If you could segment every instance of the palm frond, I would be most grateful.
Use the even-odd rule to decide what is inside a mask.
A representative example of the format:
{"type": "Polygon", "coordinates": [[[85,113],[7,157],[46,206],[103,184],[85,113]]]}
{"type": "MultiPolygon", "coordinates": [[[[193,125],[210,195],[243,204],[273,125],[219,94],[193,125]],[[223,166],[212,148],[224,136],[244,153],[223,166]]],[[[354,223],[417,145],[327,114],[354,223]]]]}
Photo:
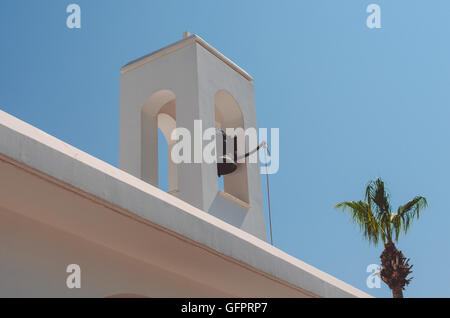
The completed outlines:
{"type": "Polygon", "coordinates": [[[377,245],[381,236],[384,242],[384,234],[372,212],[371,206],[363,201],[347,201],[336,204],[335,207],[336,209],[340,209],[344,212],[348,211],[350,215],[352,222],[358,225],[364,236],[370,243],[377,245]]]}
{"type": "Polygon", "coordinates": [[[385,187],[384,183],[382,179],[378,178],[378,179],[372,181],[366,186],[365,200],[371,207],[374,212],[374,215],[378,222],[381,227],[386,231],[387,239],[391,239],[391,214],[392,212],[389,200],[390,200],[390,196],[388,192],[385,187]]]}
{"type": "Polygon", "coordinates": [[[417,196],[408,202],[398,208],[397,213],[392,213],[392,209],[389,201],[390,197],[389,193],[386,189],[383,180],[379,178],[368,183],[363,201],[346,201],[335,205],[335,209],[340,209],[344,212],[348,211],[351,217],[351,220],[359,226],[365,238],[376,246],[380,239],[386,244],[394,241],[398,241],[399,236],[402,231],[406,234],[409,229],[411,223],[417,216],[417,220],[421,212],[428,206],[426,198],[422,196],[417,196]]]}
{"type": "Polygon", "coordinates": [[[405,234],[406,234],[409,228],[411,223],[415,218],[419,219],[420,212],[427,208],[428,204],[426,198],[422,196],[417,196],[403,205],[399,206],[396,214],[392,218],[392,223],[395,233],[395,238],[397,242],[400,233],[402,229],[405,234]]]}

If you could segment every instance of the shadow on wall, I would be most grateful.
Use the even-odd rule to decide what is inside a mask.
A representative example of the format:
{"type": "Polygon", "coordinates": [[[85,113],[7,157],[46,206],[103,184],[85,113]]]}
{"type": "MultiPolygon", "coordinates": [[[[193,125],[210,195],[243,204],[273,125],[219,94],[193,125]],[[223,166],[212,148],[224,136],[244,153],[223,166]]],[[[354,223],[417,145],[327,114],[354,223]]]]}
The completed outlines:
{"type": "Polygon", "coordinates": [[[212,203],[208,212],[210,214],[236,227],[241,228],[246,216],[248,215],[248,211],[244,208],[236,204],[234,204],[227,199],[222,197],[218,192],[215,198],[212,203]]]}

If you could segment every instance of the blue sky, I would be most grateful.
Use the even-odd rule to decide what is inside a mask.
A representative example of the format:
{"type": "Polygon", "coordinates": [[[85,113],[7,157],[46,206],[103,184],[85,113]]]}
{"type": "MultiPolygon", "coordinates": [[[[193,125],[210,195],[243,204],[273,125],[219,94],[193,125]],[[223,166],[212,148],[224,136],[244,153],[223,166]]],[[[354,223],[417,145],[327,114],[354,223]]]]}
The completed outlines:
{"type": "Polygon", "coordinates": [[[395,208],[420,193],[428,198],[429,207],[407,236],[401,237],[398,246],[414,265],[413,280],[405,292],[406,297],[450,297],[450,215],[449,211],[450,149],[448,145],[450,137],[450,40],[449,1],[378,0],[366,1],[323,0],[283,1],[202,0],[126,1],[0,0],[0,109],[5,111],[113,165],[118,164],[119,88],[119,69],[129,61],[180,39],[183,31],[188,30],[199,35],[254,76],[258,126],[280,128],[280,171],[270,178],[274,243],[279,248],[375,296],[391,297],[389,289],[383,284],[379,290],[366,288],[366,266],[378,262],[382,248],[368,245],[346,215],[332,209],[336,202],[361,199],[365,185],[373,178],[382,177],[387,183],[395,208]],[[66,28],[66,6],[71,3],[79,4],[82,11],[82,28],[77,30],[66,28]],[[366,28],[366,8],[371,2],[381,6],[382,29],[366,28]]]}

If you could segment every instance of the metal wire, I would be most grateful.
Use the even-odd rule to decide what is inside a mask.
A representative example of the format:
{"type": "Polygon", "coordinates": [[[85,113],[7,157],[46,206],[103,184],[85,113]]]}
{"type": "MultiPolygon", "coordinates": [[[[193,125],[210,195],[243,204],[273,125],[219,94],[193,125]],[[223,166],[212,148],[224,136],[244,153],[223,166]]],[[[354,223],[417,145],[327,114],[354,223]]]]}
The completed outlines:
{"type": "Polygon", "coordinates": [[[270,237],[271,245],[273,245],[272,225],[271,216],[271,211],[270,196],[269,181],[269,177],[267,165],[267,153],[271,154],[270,153],[268,149],[267,145],[264,146],[265,151],[264,154],[265,158],[266,182],[267,190],[268,202],[269,220],[270,233],[270,237]]]}

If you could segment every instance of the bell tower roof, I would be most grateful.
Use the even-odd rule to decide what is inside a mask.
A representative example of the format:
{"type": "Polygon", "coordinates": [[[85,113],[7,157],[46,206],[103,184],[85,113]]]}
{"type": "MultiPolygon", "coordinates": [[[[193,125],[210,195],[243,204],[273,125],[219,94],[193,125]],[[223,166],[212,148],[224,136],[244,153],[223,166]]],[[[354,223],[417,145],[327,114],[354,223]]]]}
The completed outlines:
{"type": "Polygon", "coordinates": [[[158,50],[143,56],[128,63],[124,66],[120,70],[122,74],[132,70],[140,66],[170,53],[176,51],[193,43],[197,43],[215,56],[222,61],[232,69],[241,75],[250,82],[253,82],[253,78],[245,71],[240,67],[217,50],[199,36],[195,34],[192,34],[176,42],[169,45],[158,50]]]}

